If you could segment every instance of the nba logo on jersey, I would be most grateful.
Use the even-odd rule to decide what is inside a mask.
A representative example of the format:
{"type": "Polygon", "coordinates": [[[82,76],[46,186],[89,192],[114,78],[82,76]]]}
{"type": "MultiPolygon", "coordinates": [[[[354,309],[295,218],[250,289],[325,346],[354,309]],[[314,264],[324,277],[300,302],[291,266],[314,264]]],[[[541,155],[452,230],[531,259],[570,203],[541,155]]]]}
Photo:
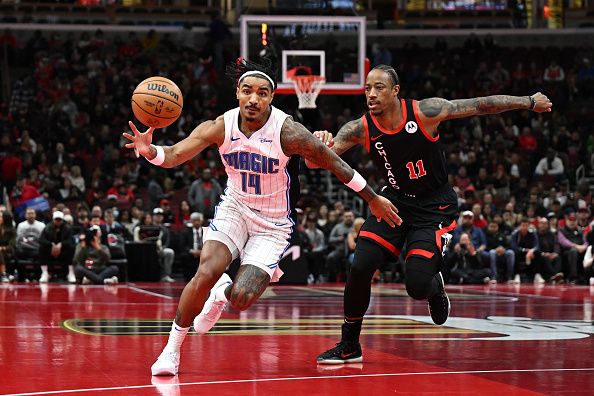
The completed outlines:
{"type": "Polygon", "coordinates": [[[405,128],[406,131],[411,134],[416,132],[418,128],[417,123],[413,121],[410,121],[406,123],[405,128]]]}

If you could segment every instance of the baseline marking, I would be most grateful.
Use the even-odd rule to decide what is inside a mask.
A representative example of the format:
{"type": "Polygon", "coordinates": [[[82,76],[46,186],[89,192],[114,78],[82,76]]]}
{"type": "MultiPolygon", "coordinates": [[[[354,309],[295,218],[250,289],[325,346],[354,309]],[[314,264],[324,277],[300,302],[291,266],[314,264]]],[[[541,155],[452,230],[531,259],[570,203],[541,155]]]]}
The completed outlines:
{"type": "Polygon", "coordinates": [[[156,293],[139,288],[134,286],[126,285],[128,288],[140,293],[143,293],[158,297],[163,298],[169,299],[173,299],[173,297],[162,294],[156,293]]]}
{"type": "MultiPolygon", "coordinates": [[[[486,370],[452,371],[420,372],[396,373],[361,374],[357,375],[325,376],[303,377],[291,377],[271,378],[255,379],[210,381],[181,383],[165,384],[159,384],[158,387],[168,387],[181,386],[222,384],[245,383],[271,382],[276,381],[294,381],[305,380],[328,379],[357,378],[386,377],[412,376],[427,375],[450,375],[473,374],[507,373],[526,372],[556,372],[579,371],[594,371],[594,367],[589,368],[531,369],[486,370]]],[[[34,392],[26,393],[2,394],[5,396],[29,396],[53,394],[66,393],[73,393],[99,391],[106,391],[130,389],[154,388],[158,385],[149,385],[125,386],[116,387],[96,388],[71,389],[67,390],[34,392]]]]}

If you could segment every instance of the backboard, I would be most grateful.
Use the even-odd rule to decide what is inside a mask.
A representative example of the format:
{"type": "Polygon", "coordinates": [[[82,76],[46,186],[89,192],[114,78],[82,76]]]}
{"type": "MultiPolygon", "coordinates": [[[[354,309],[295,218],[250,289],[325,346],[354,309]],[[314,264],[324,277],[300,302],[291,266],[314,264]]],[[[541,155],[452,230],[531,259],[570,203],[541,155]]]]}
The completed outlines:
{"type": "Polygon", "coordinates": [[[364,17],[318,16],[242,15],[240,19],[240,52],[242,57],[256,61],[262,57],[269,57],[279,66],[280,74],[276,94],[294,94],[295,90],[291,79],[291,75],[320,75],[326,79],[320,94],[363,94],[366,69],[365,51],[366,41],[366,21],[364,17]]]}

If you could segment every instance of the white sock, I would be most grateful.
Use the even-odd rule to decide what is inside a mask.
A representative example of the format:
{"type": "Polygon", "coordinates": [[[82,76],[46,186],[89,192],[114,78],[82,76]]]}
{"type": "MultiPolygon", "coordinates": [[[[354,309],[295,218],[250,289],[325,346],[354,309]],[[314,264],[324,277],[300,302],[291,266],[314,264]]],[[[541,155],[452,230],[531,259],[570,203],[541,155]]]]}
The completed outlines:
{"type": "Polygon", "coordinates": [[[168,342],[165,348],[179,353],[182,344],[190,328],[190,327],[183,328],[179,326],[173,321],[171,329],[169,335],[168,342]]]}
{"type": "Polygon", "coordinates": [[[47,274],[48,272],[48,266],[46,265],[42,265],[40,266],[43,274],[47,274]]]}
{"type": "Polygon", "coordinates": [[[228,302],[228,299],[225,294],[225,291],[230,284],[225,284],[221,286],[215,291],[215,300],[218,301],[228,302]]]}
{"type": "Polygon", "coordinates": [[[69,275],[74,274],[74,270],[73,265],[69,265],[69,275]]]}

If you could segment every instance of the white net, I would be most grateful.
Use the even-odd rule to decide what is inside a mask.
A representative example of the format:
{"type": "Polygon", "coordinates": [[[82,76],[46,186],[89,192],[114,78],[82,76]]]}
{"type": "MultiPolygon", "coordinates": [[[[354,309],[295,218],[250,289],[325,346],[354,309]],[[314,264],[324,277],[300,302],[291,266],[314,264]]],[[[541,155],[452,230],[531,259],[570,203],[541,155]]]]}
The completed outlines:
{"type": "Polygon", "coordinates": [[[299,76],[293,76],[292,79],[299,102],[299,109],[312,109],[317,107],[315,102],[325,82],[325,78],[321,76],[307,75],[301,75],[299,76]]]}

